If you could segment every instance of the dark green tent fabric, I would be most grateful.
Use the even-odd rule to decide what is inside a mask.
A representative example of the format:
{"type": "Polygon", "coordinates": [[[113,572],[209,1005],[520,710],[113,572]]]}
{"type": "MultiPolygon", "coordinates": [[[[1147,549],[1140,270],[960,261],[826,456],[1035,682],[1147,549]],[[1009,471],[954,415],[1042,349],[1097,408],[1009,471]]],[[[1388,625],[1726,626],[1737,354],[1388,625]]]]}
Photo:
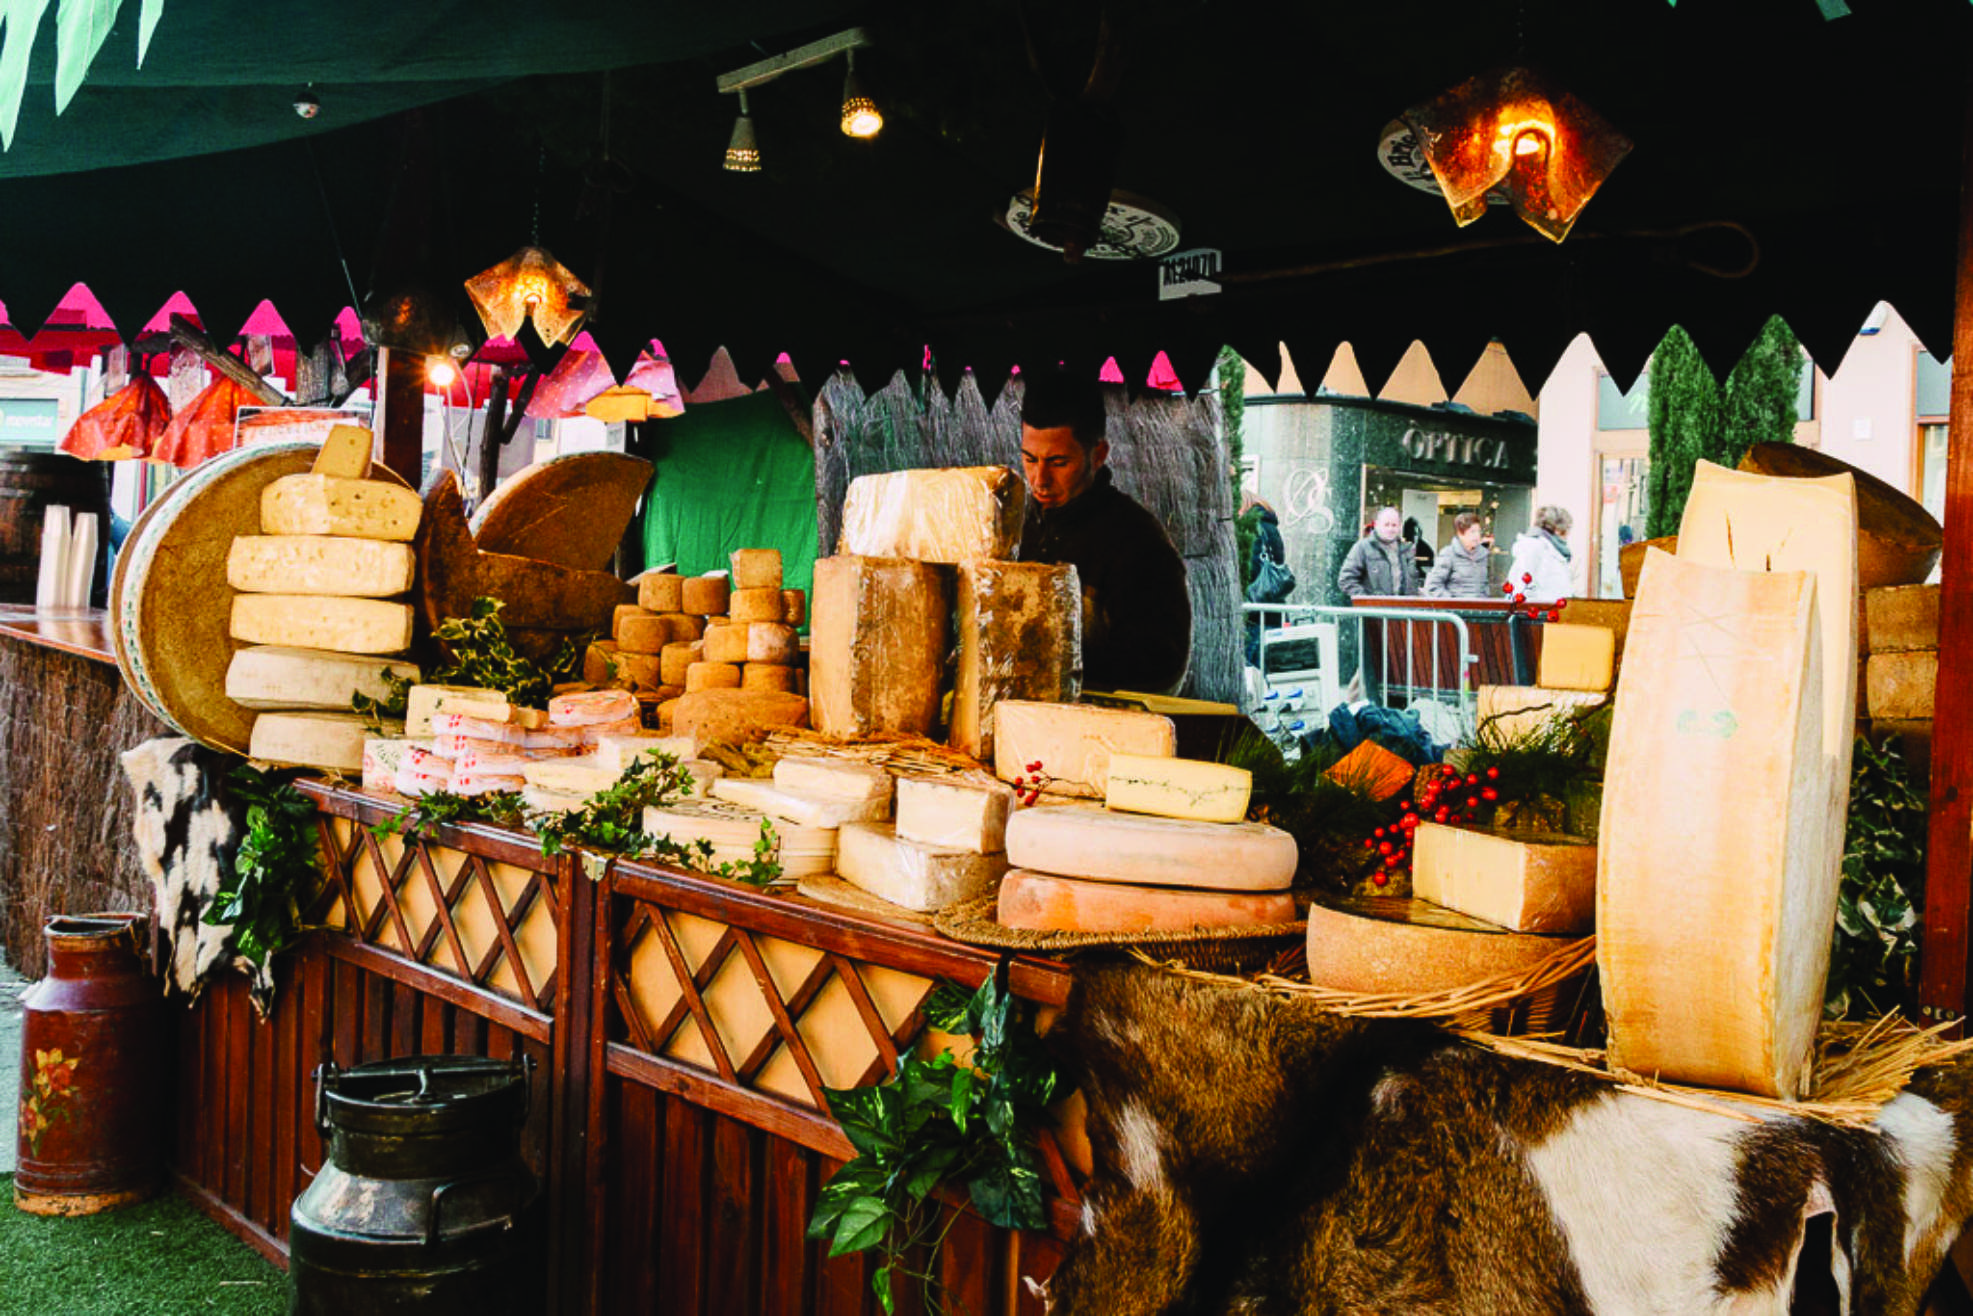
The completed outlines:
{"type": "Polygon", "coordinates": [[[782,555],[785,587],[809,590],[818,546],[813,455],[773,393],[761,392],[742,398],[689,408],[682,416],[651,425],[655,471],[644,518],[645,562],[655,564],[675,560],[684,575],[728,568],[728,554],[736,548],[778,548],[782,555]]]}

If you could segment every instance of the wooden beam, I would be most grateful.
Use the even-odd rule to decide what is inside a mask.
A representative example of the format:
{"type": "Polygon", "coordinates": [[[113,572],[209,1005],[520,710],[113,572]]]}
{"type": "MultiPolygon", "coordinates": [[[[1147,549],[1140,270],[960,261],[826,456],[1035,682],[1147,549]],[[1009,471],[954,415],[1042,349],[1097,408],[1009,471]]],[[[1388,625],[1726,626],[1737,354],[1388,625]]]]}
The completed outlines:
{"type": "MultiPolygon", "coordinates": [[[[1926,901],[1921,948],[1920,1012],[1930,1020],[1964,1018],[1967,1002],[1969,905],[1973,903],[1973,683],[1939,681],[1934,714],[1926,901]]],[[[1942,671],[1964,671],[1973,661],[1973,80],[1970,83],[1963,129],[1952,381],[1941,570],[1939,660],[1942,671]]]]}
{"type": "Polygon", "coordinates": [[[424,409],[424,359],[417,354],[383,347],[379,352],[383,359],[379,392],[383,464],[401,476],[415,488],[422,484],[424,409]]]}
{"type": "Polygon", "coordinates": [[[278,389],[237,358],[222,349],[205,333],[181,314],[174,313],[166,336],[172,344],[190,350],[213,369],[227,376],[251,392],[263,403],[270,406],[287,405],[287,399],[278,389]]]}

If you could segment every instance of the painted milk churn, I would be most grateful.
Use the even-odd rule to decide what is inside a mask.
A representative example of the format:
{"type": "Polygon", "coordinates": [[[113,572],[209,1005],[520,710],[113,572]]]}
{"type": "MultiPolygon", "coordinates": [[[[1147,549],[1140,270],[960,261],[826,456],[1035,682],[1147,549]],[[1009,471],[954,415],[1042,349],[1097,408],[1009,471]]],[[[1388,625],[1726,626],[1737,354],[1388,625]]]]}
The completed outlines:
{"type": "Polygon", "coordinates": [[[162,1001],[158,984],[148,975],[140,945],[149,921],[138,913],[55,915],[45,925],[48,973],[24,994],[15,1205],[24,1211],[47,1215],[84,1215],[141,1200],[156,1189],[161,1179],[163,1146],[156,1094],[164,1078],[162,1001]]]}
{"type": "Polygon", "coordinates": [[[520,1136],[529,1111],[533,1063],[453,1056],[426,1056],[375,1062],[343,1071],[330,1064],[317,1071],[317,1125],[327,1141],[326,1163],[291,1208],[290,1316],[363,1316],[414,1311],[424,1316],[537,1316],[543,1309],[546,1248],[542,1194],[520,1151],[520,1136]]]}

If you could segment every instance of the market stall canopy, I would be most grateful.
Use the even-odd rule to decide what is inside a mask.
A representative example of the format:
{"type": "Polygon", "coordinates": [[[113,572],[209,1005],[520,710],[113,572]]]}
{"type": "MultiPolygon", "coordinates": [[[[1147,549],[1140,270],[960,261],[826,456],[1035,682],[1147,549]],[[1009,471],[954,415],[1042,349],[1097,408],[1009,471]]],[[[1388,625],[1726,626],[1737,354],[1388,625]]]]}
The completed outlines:
{"type": "Polygon", "coordinates": [[[1576,333],[1589,331],[1612,374],[1627,385],[1668,325],[1683,323],[1721,374],[1776,312],[1832,371],[1876,301],[1889,300],[1938,356],[1948,355],[1957,196],[1973,9],[1963,0],[1859,0],[1833,21],[1811,0],[1636,1],[1225,7],[1159,0],[1112,8],[1124,58],[1111,106],[1124,138],[1113,182],[1179,221],[1183,245],[1224,252],[1219,294],[1160,303],[1149,261],[1067,263],[994,222],[1034,174],[1051,101],[1027,40],[1057,84],[1081,88],[1096,30],[1093,5],[770,3],[688,6],[609,0],[573,7],[497,1],[267,6],[263,0],[168,0],[141,69],[134,67],[137,4],[129,3],[66,113],[53,115],[54,22],[34,49],[25,111],[0,168],[0,288],[14,331],[28,338],[78,279],[128,333],[182,287],[219,337],[269,297],[303,342],[318,340],[341,306],[407,276],[462,296],[461,283],[537,238],[598,294],[587,327],[621,378],[654,333],[691,364],[725,344],[744,379],[762,378],[781,351],[811,380],[844,360],[867,382],[921,366],[927,345],[947,384],[970,365],[990,396],[1013,365],[1063,362],[1095,372],[1111,356],[1134,387],[1164,349],[1179,380],[1196,388],[1223,342],[1275,379],[1284,341],[1301,380],[1317,380],[1345,340],[1374,390],[1415,339],[1455,378],[1498,338],[1535,385],[1576,333]],[[1461,229],[1443,200],[1394,179],[1378,158],[1384,125],[1486,68],[1534,65],[1635,143],[1559,246],[1498,207],[1461,229]],[[790,73],[749,93],[763,170],[728,173],[721,164],[737,106],[717,76],[857,23],[871,35],[856,70],[885,115],[880,136],[855,141],[838,130],[841,65],[790,73]],[[292,108],[304,88],[320,103],[313,119],[292,108]]]}

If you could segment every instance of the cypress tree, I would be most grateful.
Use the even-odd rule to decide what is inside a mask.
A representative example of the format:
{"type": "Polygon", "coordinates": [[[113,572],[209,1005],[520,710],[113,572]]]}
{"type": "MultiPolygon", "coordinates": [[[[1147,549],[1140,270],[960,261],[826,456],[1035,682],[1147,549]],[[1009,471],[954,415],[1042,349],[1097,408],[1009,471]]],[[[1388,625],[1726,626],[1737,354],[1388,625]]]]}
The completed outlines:
{"type": "Polygon", "coordinates": [[[1647,536],[1654,538],[1676,533],[1689,492],[1697,459],[1711,452],[1720,427],[1721,400],[1718,382],[1685,329],[1674,325],[1654,352],[1650,364],[1648,403],[1649,451],[1647,536]]]}
{"type": "Polygon", "coordinates": [[[1708,458],[1728,467],[1736,466],[1751,446],[1758,442],[1792,442],[1797,419],[1797,400],[1804,360],[1799,343],[1784,320],[1772,316],[1728,377],[1723,390],[1720,431],[1708,458]]]}

